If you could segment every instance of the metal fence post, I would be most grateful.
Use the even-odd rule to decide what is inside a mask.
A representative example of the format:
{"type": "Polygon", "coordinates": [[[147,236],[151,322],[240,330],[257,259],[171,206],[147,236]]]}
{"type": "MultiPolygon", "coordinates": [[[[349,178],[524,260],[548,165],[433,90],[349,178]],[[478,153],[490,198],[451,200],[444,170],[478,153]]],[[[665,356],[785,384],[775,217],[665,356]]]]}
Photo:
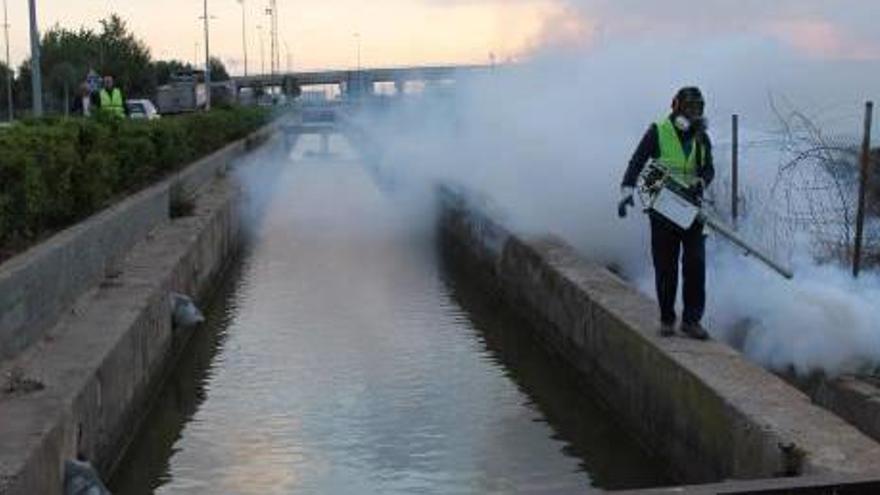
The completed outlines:
{"type": "Polygon", "coordinates": [[[739,180],[738,173],[738,141],[738,123],[739,119],[737,114],[732,114],[732,148],[731,165],[732,169],[731,190],[731,210],[734,229],[737,227],[738,217],[738,184],[739,180]]]}
{"type": "Polygon", "coordinates": [[[858,206],[856,222],[856,229],[854,245],[853,270],[853,276],[858,277],[861,265],[865,208],[866,196],[869,174],[871,129],[873,109],[873,102],[869,101],[866,104],[863,139],[861,151],[858,206]]]}

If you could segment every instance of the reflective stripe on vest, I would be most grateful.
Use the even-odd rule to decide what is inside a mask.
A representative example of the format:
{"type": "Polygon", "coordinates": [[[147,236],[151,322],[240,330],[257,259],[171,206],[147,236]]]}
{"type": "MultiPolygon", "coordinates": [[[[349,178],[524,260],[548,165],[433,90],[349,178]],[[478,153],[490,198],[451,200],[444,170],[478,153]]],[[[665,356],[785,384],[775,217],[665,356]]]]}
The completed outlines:
{"type": "MultiPolygon", "coordinates": [[[[685,185],[691,185],[697,180],[697,155],[696,151],[698,147],[694,141],[690,155],[686,157],[684,151],[683,146],[673,123],[669,118],[664,118],[656,123],[660,153],[658,161],[669,169],[674,179],[685,185]]],[[[705,159],[705,151],[701,145],[700,150],[703,159],[705,159]]]]}
{"type": "Polygon", "coordinates": [[[102,89],[100,92],[100,97],[101,109],[121,117],[125,117],[125,111],[123,105],[123,100],[121,91],[117,88],[113,88],[112,94],[108,93],[106,89],[102,89]]]}

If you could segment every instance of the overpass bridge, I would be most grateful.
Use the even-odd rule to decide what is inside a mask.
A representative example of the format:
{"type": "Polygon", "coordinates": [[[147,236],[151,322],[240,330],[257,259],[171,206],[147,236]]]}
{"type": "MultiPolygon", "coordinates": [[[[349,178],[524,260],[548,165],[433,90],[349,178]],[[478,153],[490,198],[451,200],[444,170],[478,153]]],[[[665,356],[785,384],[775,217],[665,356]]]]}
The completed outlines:
{"type": "Polygon", "coordinates": [[[426,66],[383,68],[369,68],[358,70],[335,69],[329,70],[279,73],[232,77],[237,88],[251,88],[280,87],[284,89],[289,85],[296,84],[300,86],[337,85],[342,94],[357,93],[373,93],[374,83],[394,83],[398,92],[402,92],[406,82],[413,81],[425,82],[454,81],[463,76],[488,72],[494,67],[487,65],[448,65],[444,66],[426,66]]]}

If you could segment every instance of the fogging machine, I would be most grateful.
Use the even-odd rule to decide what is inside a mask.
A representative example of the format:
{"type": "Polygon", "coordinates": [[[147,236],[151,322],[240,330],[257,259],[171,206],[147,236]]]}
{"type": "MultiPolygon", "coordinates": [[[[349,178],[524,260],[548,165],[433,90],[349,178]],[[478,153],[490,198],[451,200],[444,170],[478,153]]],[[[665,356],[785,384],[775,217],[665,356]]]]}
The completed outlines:
{"type": "Polygon", "coordinates": [[[737,234],[735,230],[710,214],[701,203],[701,198],[695,196],[689,188],[677,180],[671,173],[669,168],[656,160],[651,160],[639,176],[638,187],[639,195],[645,212],[657,214],[680,228],[687,230],[696,222],[700,221],[717,233],[745,251],[746,255],[753,256],[787,279],[793,278],[793,272],[775,261],[760,249],[752,245],[737,234]]]}

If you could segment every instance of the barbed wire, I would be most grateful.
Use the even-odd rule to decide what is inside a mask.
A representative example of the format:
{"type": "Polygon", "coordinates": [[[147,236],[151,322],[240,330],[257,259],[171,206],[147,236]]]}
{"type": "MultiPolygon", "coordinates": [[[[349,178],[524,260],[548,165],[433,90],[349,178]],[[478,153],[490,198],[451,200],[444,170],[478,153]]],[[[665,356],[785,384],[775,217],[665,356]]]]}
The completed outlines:
{"type": "MultiPolygon", "coordinates": [[[[850,111],[844,112],[835,106],[835,115],[829,120],[806,115],[785,102],[771,99],[771,108],[779,121],[779,130],[762,137],[739,142],[739,152],[747,157],[750,152],[778,156],[775,175],[766,189],[753,184],[747,184],[739,194],[740,208],[746,221],[743,226],[777,255],[790,261],[800,246],[795,243],[800,239],[809,239],[810,254],[817,260],[849,263],[852,257],[860,175],[861,136],[840,129],[858,129],[863,117],[850,111]]],[[[868,188],[863,258],[868,265],[880,266],[880,178],[876,174],[880,158],[880,150],[876,150],[872,157],[872,176],[868,188]]],[[[716,196],[716,207],[730,215],[730,175],[723,171],[720,175],[722,186],[716,196]]],[[[729,150],[733,143],[721,141],[715,149],[729,150]]]]}

